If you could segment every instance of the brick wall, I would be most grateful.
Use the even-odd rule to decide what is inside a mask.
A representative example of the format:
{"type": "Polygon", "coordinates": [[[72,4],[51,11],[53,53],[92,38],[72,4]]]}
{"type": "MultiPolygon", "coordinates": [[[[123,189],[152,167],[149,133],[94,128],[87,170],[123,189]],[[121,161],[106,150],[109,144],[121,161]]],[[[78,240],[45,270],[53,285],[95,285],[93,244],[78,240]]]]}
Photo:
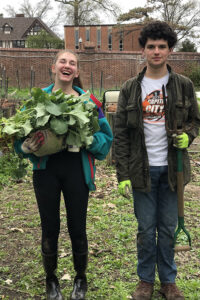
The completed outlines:
{"type": "Polygon", "coordinates": [[[8,82],[9,86],[18,87],[17,76],[17,71],[19,75],[19,83],[22,88],[30,86],[31,74],[32,69],[35,73],[35,86],[39,86],[41,87],[45,86],[50,83],[50,78],[49,71],[54,57],[58,50],[47,49],[49,50],[43,49],[17,49],[13,48],[7,49],[9,48],[2,49],[1,47],[0,52],[0,75],[2,79],[3,72],[4,68],[6,72],[6,77],[8,77],[8,82]]]}
{"type": "MultiPolygon", "coordinates": [[[[108,89],[115,87],[120,87],[123,82],[131,77],[136,75],[143,67],[145,63],[141,56],[141,52],[123,52],[115,51],[111,52],[107,51],[101,52],[92,52],[88,51],[78,51],[80,59],[81,77],[85,89],[91,88],[91,82],[93,82],[93,88],[99,88],[100,86],[101,78],[103,78],[103,88],[108,89]]],[[[0,73],[5,68],[7,77],[9,78],[9,86],[17,87],[16,73],[18,69],[20,84],[21,87],[30,87],[31,69],[35,72],[35,86],[42,87],[49,85],[51,82],[51,78],[49,73],[53,59],[58,50],[50,49],[4,49],[0,48],[0,73]]],[[[173,53],[169,59],[169,63],[177,73],[183,73],[185,66],[189,63],[194,63],[200,65],[200,53],[173,53]]]]}

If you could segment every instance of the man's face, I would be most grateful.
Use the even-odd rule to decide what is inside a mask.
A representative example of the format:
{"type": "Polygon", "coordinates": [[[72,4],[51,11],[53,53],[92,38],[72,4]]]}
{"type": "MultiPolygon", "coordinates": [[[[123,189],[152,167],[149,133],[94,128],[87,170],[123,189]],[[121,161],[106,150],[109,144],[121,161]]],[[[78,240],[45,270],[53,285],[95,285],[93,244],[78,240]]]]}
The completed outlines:
{"type": "Polygon", "coordinates": [[[168,43],[167,41],[163,39],[155,40],[148,38],[147,42],[146,43],[145,48],[142,49],[143,56],[145,57],[147,61],[147,66],[148,64],[151,68],[158,69],[165,65],[167,61],[168,57],[172,52],[172,49],[169,48],[168,43]]]}

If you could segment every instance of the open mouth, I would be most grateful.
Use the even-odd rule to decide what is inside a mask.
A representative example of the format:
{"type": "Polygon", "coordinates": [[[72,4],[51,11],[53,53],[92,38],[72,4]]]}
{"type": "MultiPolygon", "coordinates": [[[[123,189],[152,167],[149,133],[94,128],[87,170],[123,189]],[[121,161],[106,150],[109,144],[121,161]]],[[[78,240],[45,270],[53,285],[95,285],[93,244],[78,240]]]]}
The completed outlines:
{"type": "Polygon", "coordinates": [[[66,76],[72,75],[71,74],[71,73],[67,71],[62,72],[62,74],[66,76]]]}

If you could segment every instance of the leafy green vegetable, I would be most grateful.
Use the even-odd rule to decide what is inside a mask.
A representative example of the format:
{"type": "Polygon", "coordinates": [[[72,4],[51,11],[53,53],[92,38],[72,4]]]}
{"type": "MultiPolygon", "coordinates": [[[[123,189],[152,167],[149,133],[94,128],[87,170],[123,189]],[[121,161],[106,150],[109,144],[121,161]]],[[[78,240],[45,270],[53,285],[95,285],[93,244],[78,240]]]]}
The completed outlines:
{"type": "Polygon", "coordinates": [[[80,147],[84,146],[87,147],[92,143],[94,133],[99,130],[98,115],[95,104],[91,101],[89,92],[86,93],[77,97],[73,95],[67,95],[63,93],[61,89],[58,90],[49,94],[39,88],[33,88],[31,92],[31,98],[23,102],[20,108],[15,115],[7,119],[3,117],[0,121],[0,139],[12,138],[19,139],[25,137],[38,130],[49,129],[57,135],[66,135],[66,143],[69,145],[74,145],[80,147]]]}

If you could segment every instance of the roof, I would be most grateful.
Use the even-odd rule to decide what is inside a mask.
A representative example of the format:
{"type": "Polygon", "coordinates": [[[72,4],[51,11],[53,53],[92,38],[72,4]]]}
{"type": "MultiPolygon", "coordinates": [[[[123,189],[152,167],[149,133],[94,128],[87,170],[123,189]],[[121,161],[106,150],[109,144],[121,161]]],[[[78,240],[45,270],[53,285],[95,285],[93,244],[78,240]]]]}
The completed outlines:
{"type": "Polygon", "coordinates": [[[83,27],[143,27],[143,24],[137,23],[115,23],[113,24],[89,24],[85,25],[87,24],[81,25],[64,25],[64,27],[72,27],[76,28],[83,27]]]}
{"type": "Polygon", "coordinates": [[[26,39],[27,34],[35,24],[35,23],[39,23],[41,27],[45,30],[51,35],[58,38],[58,37],[43,21],[39,18],[19,16],[18,16],[14,18],[6,18],[0,17],[0,40],[22,40],[26,39]],[[2,29],[7,23],[12,29],[12,30],[9,34],[5,34],[2,29]]]}

